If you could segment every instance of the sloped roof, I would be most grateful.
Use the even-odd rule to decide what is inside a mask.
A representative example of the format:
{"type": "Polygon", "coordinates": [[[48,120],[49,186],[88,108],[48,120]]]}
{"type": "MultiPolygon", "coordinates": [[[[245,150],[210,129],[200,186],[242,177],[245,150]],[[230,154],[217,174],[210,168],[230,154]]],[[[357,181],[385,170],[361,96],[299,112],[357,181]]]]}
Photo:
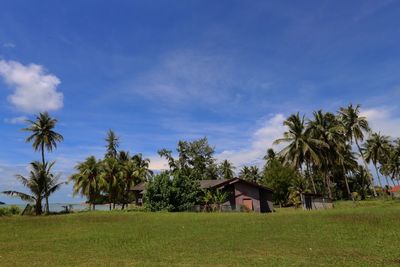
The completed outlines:
{"type": "Polygon", "coordinates": [[[131,190],[134,191],[141,191],[145,190],[145,186],[146,186],[145,182],[142,182],[138,184],[137,185],[132,187],[131,190]]]}
{"type": "MultiPolygon", "coordinates": [[[[232,179],[209,180],[199,180],[200,188],[203,189],[218,188],[222,187],[226,185],[234,184],[239,182],[247,184],[273,192],[273,190],[269,188],[254,182],[247,181],[239,178],[234,178],[232,179]]],[[[146,182],[142,182],[131,188],[132,191],[144,191],[146,186],[146,182]]]]}
{"type": "Polygon", "coordinates": [[[221,179],[219,180],[201,180],[199,181],[200,185],[200,188],[205,189],[216,187],[221,184],[226,183],[224,182],[229,181],[225,179],[221,179]]]}

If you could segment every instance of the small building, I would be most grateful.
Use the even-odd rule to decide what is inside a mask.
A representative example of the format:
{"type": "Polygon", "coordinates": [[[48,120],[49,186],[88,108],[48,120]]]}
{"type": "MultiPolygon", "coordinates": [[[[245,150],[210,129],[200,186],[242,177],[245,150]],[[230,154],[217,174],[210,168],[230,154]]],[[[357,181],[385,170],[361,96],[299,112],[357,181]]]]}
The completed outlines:
{"type": "Polygon", "coordinates": [[[333,208],[333,204],[332,199],[322,196],[324,195],[318,194],[307,193],[303,193],[299,196],[301,197],[302,208],[305,210],[311,210],[328,209],[333,208]]]}
{"type": "MultiPolygon", "coordinates": [[[[222,205],[222,210],[227,211],[238,211],[245,210],[259,212],[273,212],[273,207],[272,196],[273,192],[271,189],[256,183],[247,181],[237,178],[222,180],[201,180],[199,181],[201,189],[220,190],[227,193],[228,196],[226,200],[222,205]]],[[[143,201],[143,195],[145,192],[145,183],[140,183],[132,188],[133,193],[134,192],[137,205],[142,205],[143,201]]],[[[201,210],[199,207],[197,210],[201,210]]]]}
{"type": "Polygon", "coordinates": [[[400,198],[400,185],[396,185],[398,186],[393,186],[390,191],[391,195],[396,198],[400,198]]]}

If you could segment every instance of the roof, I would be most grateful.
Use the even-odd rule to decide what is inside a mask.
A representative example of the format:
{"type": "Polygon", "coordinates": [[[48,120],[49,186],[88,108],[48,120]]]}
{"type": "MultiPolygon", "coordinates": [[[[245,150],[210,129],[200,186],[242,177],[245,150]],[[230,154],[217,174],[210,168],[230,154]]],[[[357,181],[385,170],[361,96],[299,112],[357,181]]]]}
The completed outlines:
{"type": "MultiPolygon", "coordinates": [[[[273,190],[269,188],[254,182],[247,181],[239,178],[231,178],[233,179],[229,179],[209,180],[199,180],[200,187],[201,189],[205,189],[220,188],[229,185],[237,183],[243,183],[263,189],[268,191],[273,192],[273,190]]],[[[144,191],[146,186],[145,182],[142,182],[131,188],[132,191],[140,191],[138,192],[144,191]]]]}
{"type": "Polygon", "coordinates": [[[146,184],[145,182],[142,182],[136,185],[131,188],[132,191],[141,191],[145,190],[146,184]]]}
{"type": "Polygon", "coordinates": [[[213,188],[215,187],[219,187],[217,186],[229,180],[223,179],[219,179],[221,180],[201,180],[199,181],[200,185],[200,188],[205,189],[213,188]]]}
{"type": "Polygon", "coordinates": [[[400,185],[392,187],[393,188],[389,191],[393,193],[400,192],[400,185]]]}

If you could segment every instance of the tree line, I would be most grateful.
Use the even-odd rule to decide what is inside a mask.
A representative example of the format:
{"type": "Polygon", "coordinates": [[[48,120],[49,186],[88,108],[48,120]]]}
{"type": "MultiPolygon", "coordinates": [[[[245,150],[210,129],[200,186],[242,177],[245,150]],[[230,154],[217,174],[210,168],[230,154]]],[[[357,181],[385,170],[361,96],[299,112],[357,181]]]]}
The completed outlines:
{"type": "MultiPolygon", "coordinates": [[[[190,141],[179,141],[175,152],[164,148],[158,151],[159,156],[167,160],[169,168],[156,174],[149,169],[150,160],[139,154],[130,155],[128,151],[119,151],[119,138],[111,129],[107,134],[105,155],[101,159],[91,156],[76,165],[74,174],[69,177],[69,181],[73,183],[73,193],[85,196],[91,208],[95,209],[95,205],[108,203],[111,210],[118,204],[124,208],[135,200],[130,188],[142,182],[147,182],[144,198],[145,207],[151,211],[161,210],[178,211],[187,210],[195,204],[201,204],[205,207],[217,207],[227,196],[220,192],[200,190],[199,180],[239,178],[269,187],[274,191],[274,202],[282,206],[299,205],[301,193],[311,193],[324,195],[332,199],[362,199],[385,196],[391,185],[399,185],[400,167],[400,138],[395,139],[372,131],[366,117],[360,116],[360,105],[341,107],[336,113],[319,110],[314,112],[311,119],[297,113],[291,115],[284,121],[287,131],[273,143],[285,146],[279,152],[269,148],[264,158],[264,166],[243,166],[238,170],[229,160],[217,161],[214,147],[209,145],[207,138],[190,141]],[[368,164],[372,165],[378,182],[376,186],[368,164]],[[381,182],[385,178],[386,186],[381,182]]],[[[59,182],[59,175],[51,173],[55,162],[45,162],[45,151],[52,151],[64,138],[54,130],[57,120],[50,117],[48,113],[41,113],[36,117],[36,121],[29,121],[29,127],[23,130],[33,133],[26,140],[32,143],[34,149],[41,152],[42,161],[31,162],[30,177],[16,176],[31,191],[31,195],[14,191],[5,191],[4,193],[35,203],[36,214],[42,214],[42,201],[46,202],[45,209],[49,213],[48,197],[63,184],[59,182]]]]}

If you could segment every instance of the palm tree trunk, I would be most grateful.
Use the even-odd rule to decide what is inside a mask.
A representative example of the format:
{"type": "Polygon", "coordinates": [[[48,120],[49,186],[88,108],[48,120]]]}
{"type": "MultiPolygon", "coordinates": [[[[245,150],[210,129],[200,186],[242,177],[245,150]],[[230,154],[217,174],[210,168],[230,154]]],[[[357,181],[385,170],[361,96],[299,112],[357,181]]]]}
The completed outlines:
{"type": "Polygon", "coordinates": [[[317,193],[315,184],[314,179],[312,175],[310,175],[310,167],[308,162],[306,162],[306,168],[307,176],[308,174],[311,180],[314,192],[315,195],[317,193]]]}
{"type": "Polygon", "coordinates": [[[35,207],[35,211],[36,215],[41,215],[42,213],[42,200],[40,199],[39,198],[36,202],[35,207]]]}
{"type": "MultiPolygon", "coordinates": [[[[45,161],[44,148],[44,144],[42,141],[41,146],[41,152],[43,168],[43,172],[45,172],[45,161]]],[[[45,198],[46,204],[46,214],[49,214],[49,205],[47,192],[48,190],[47,185],[47,181],[45,184],[45,190],[46,194],[45,198]]]]}
{"type": "Polygon", "coordinates": [[[328,191],[328,195],[331,200],[332,198],[331,186],[329,176],[327,171],[324,172],[325,176],[325,181],[328,191]]]}
{"type": "Polygon", "coordinates": [[[378,179],[379,184],[383,192],[383,188],[380,177],[376,164],[374,164],[374,168],[375,168],[378,179]]]}
{"type": "Polygon", "coordinates": [[[349,198],[351,198],[354,203],[355,200],[353,194],[352,195],[349,187],[348,180],[347,178],[345,169],[343,165],[342,164],[343,169],[343,173],[345,181],[347,191],[349,198]]]}
{"type": "Polygon", "coordinates": [[[371,174],[370,174],[368,166],[361,149],[356,138],[354,138],[355,142],[360,154],[362,159],[368,176],[371,182],[371,184],[373,192],[375,198],[377,197],[377,193],[374,184],[374,180],[371,174]]]}

